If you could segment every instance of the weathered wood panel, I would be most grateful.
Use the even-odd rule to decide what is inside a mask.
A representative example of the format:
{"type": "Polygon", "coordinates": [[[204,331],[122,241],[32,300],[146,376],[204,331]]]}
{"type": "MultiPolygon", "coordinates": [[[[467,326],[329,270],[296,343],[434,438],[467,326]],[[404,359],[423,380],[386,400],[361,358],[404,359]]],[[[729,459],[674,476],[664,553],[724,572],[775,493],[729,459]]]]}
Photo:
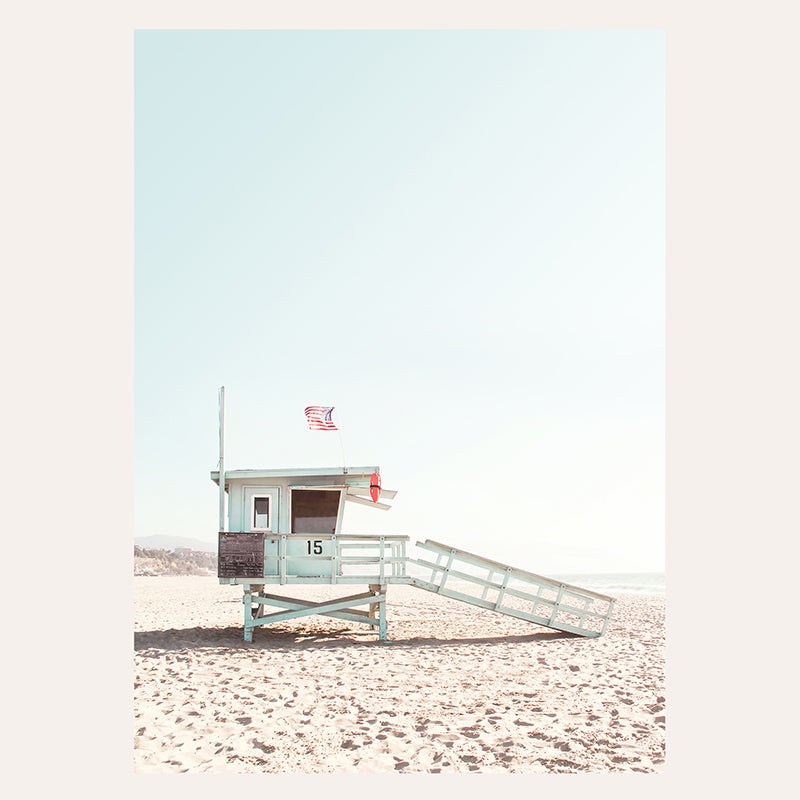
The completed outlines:
{"type": "Polygon", "coordinates": [[[265,534],[261,532],[256,533],[252,532],[240,533],[220,532],[218,547],[218,578],[262,578],[264,573],[264,542],[265,534]]]}

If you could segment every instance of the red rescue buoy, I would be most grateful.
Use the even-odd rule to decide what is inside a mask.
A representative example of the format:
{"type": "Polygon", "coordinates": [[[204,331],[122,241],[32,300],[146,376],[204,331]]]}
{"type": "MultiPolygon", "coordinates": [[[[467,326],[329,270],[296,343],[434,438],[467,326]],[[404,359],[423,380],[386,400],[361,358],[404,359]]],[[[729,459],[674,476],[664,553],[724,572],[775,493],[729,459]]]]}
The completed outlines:
{"type": "Polygon", "coordinates": [[[370,476],[370,495],[373,502],[377,502],[381,493],[381,479],[379,473],[375,472],[370,476]]]}

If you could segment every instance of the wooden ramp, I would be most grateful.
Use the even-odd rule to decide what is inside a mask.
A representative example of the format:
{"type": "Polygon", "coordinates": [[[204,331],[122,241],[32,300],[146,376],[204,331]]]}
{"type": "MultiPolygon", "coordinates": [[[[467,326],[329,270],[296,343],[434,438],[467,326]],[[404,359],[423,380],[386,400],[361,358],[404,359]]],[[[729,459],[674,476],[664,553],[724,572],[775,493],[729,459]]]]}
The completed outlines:
{"type": "Polygon", "coordinates": [[[416,546],[435,555],[435,561],[407,558],[408,565],[414,565],[425,573],[425,578],[407,577],[404,582],[425,590],[489,610],[562,631],[588,637],[597,637],[604,634],[616,600],[611,597],[505,565],[441,543],[428,540],[416,546]]]}

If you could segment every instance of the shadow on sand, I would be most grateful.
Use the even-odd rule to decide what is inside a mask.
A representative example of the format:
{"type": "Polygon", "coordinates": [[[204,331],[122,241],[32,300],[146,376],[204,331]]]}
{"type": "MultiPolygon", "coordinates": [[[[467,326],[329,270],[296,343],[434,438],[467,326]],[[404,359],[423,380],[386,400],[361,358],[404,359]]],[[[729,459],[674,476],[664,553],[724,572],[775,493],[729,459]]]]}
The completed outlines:
{"type": "MultiPolygon", "coordinates": [[[[439,639],[432,637],[414,637],[406,639],[393,639],[383,642],[379,641],[374,633],[368,631],[354,636],[353,628],[330,629],[320,633],[300,632],[275,625],[254,630],[254,643],[244,642],[242,627],[210,628],[196,627],[190,628],[134,632],[134,650],[138,652],[150,650],[163,651],[214,649],[237,650],[268,650],[273,651],[307,649],[327,649],[389,647],[393,649],[454,647],[468,645],[503,645],[511,643],[531,643],[584,637],[569,633],[545,631],[522,635],[507,635],[446,639],[439,639]]],[[[158,656],[161,652],[154,652],[152,656],[158,656]]]]}

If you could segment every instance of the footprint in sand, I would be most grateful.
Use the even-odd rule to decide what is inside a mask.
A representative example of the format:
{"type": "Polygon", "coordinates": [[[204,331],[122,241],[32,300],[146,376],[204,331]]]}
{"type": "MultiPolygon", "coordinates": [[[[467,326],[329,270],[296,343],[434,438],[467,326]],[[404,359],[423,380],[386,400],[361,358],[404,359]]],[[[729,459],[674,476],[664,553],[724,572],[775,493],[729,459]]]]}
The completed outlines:
{"type": "Polygon", "coordinates": [[[571,751],[571,748],[568,742],[555,742],[554,747],[562,751],[571,751]]]}
{"type": "Polygon", "coordinates": [[[350,750],[355,750],[360,748],[360,746],[352,740],[348,739],[341,744],[341,749],[350,750]]]}

